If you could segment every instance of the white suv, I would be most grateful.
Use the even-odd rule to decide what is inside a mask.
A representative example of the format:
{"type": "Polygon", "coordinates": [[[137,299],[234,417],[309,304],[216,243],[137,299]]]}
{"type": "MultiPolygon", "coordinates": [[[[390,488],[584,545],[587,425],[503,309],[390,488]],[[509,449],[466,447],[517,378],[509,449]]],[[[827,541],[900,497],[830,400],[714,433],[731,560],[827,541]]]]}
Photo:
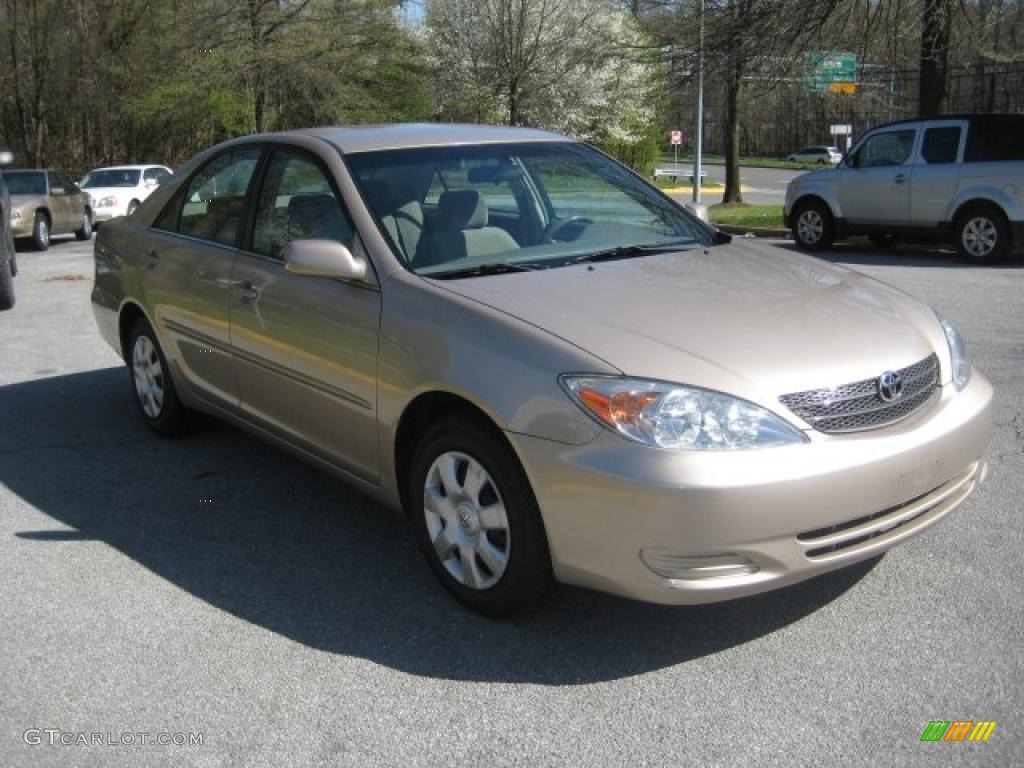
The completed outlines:
{"type": "Polygon", "coordinates": [[[878,247],[890,246],[900,238],[953,242],[964,257],[978,262],[996,260],[1008,254],[1014,244],[1024,245],[1024,116],[1002,115],[972,115],[902,121],[874,128],[860,139],[838,168],[807,173],[792,180],[787,189],[783,220],[799,246],[809,249],[826,249],[837,239],[852,234],[867,234],[878,247]]]}
{"type": "Polygon", "coordinates": [[[106,221],[118,216],[131,215],[143,200],[165,180],[173,174],[166,166],[152,165],[125,165],[94,169],[84,176],[79,186],[87,192],[92,199],[92,207],[95,223],[106,221]]]}

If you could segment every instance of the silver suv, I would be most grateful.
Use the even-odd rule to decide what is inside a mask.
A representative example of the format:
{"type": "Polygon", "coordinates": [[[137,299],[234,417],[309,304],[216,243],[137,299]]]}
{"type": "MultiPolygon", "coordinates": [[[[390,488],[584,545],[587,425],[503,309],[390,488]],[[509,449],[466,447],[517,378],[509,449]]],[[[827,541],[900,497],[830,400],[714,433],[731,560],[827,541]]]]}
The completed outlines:
{"type": "Polygon", "coordinates": [[[902,121],[877,127],[862,137],[837,168],[806,173],[792,180],[787,189],[783,220],[800,247],[816,250],[827,249],[838,238],[854,234],[868,235],[877,247],[891,246],[901,238],[953,242],[964,257],[979,262],[996,260],[1008,254],[1014,244],[1024,245],[1024,116],[1002,115],[970,115],[902,121]]]}

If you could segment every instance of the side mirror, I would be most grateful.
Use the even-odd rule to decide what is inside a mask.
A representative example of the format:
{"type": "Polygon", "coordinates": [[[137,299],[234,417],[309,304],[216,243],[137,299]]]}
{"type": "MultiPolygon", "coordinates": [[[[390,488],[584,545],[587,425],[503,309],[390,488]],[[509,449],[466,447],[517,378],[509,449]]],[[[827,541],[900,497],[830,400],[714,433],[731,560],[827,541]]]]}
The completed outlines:
{"type": "Polygon", "coordinates": [[[15,159],[13,151],[12,151],[6,147],[0,147],[0,166],[8,166],[13,164],[15,159]]]}
{"type": "Polygon", "coordinates": [[[318,239],[298,239],[289,242],[283,249],[282,254],[286,270],[292,274],[348,280],[363,280],[367,272],[367,263],[364,258],[356,258],[348,247],[334,240],[318,239]]]}
{"type": "Polygon", "coordinates": [[[848,154],[843,157],[843,164],[851,168],[857,168],[859,165],[859,161],[857,155],[852,155],[848,154]]]}

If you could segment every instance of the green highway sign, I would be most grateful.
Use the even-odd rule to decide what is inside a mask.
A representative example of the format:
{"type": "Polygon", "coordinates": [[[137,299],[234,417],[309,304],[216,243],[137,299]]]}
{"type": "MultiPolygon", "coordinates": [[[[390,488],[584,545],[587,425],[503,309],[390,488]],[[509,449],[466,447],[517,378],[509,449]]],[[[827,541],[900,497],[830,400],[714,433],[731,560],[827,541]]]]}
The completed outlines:
{"type": "Polygon", "coordinates": [[[816,51],[807,54],[805,66],[804,89],[810,92],[826,92],[832,90],[830,86],[835,83],[857,83],[857,63],[855,54],[844,52],[828,52],[816,51]]]}

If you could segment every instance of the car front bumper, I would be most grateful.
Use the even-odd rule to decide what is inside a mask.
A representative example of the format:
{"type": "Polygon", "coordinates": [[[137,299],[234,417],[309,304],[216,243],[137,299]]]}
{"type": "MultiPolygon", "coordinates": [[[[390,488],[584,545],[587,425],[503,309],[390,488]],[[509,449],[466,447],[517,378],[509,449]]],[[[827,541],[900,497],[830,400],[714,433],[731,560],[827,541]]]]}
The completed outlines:
{"type": "Polygon", "coordinates": [[[105,222],[117,217],[126,215],[126,210],[127,206],[111,206],[109,207],[93,207],[93,219],[94,223],[105,222]]]}
{"type": "Polygon", "coordinates": [[[18,218],[9,220],[13,238],[25,238],[33,236],[34,221],[33,217],[22,216],[18,218]]]}
{"type": "Polygon", "coordinates": [[[666,451],[635,444],[608,432],[585,446],[571,446],[522,435],[509,435],[523,461],[542,511],[556,577],[561,581],[651,602],[671,604],[705,603],[741,597],[788,585],[877,555],[932,525],[961,503],[987,474],[983,456],[992,436],[992,387],[977,371],[962,393],[944,386],[938,399],[902,422],[884,429],[837,436],[808,431],[808,443],[780,448],[708,453],[666,451]]]}

